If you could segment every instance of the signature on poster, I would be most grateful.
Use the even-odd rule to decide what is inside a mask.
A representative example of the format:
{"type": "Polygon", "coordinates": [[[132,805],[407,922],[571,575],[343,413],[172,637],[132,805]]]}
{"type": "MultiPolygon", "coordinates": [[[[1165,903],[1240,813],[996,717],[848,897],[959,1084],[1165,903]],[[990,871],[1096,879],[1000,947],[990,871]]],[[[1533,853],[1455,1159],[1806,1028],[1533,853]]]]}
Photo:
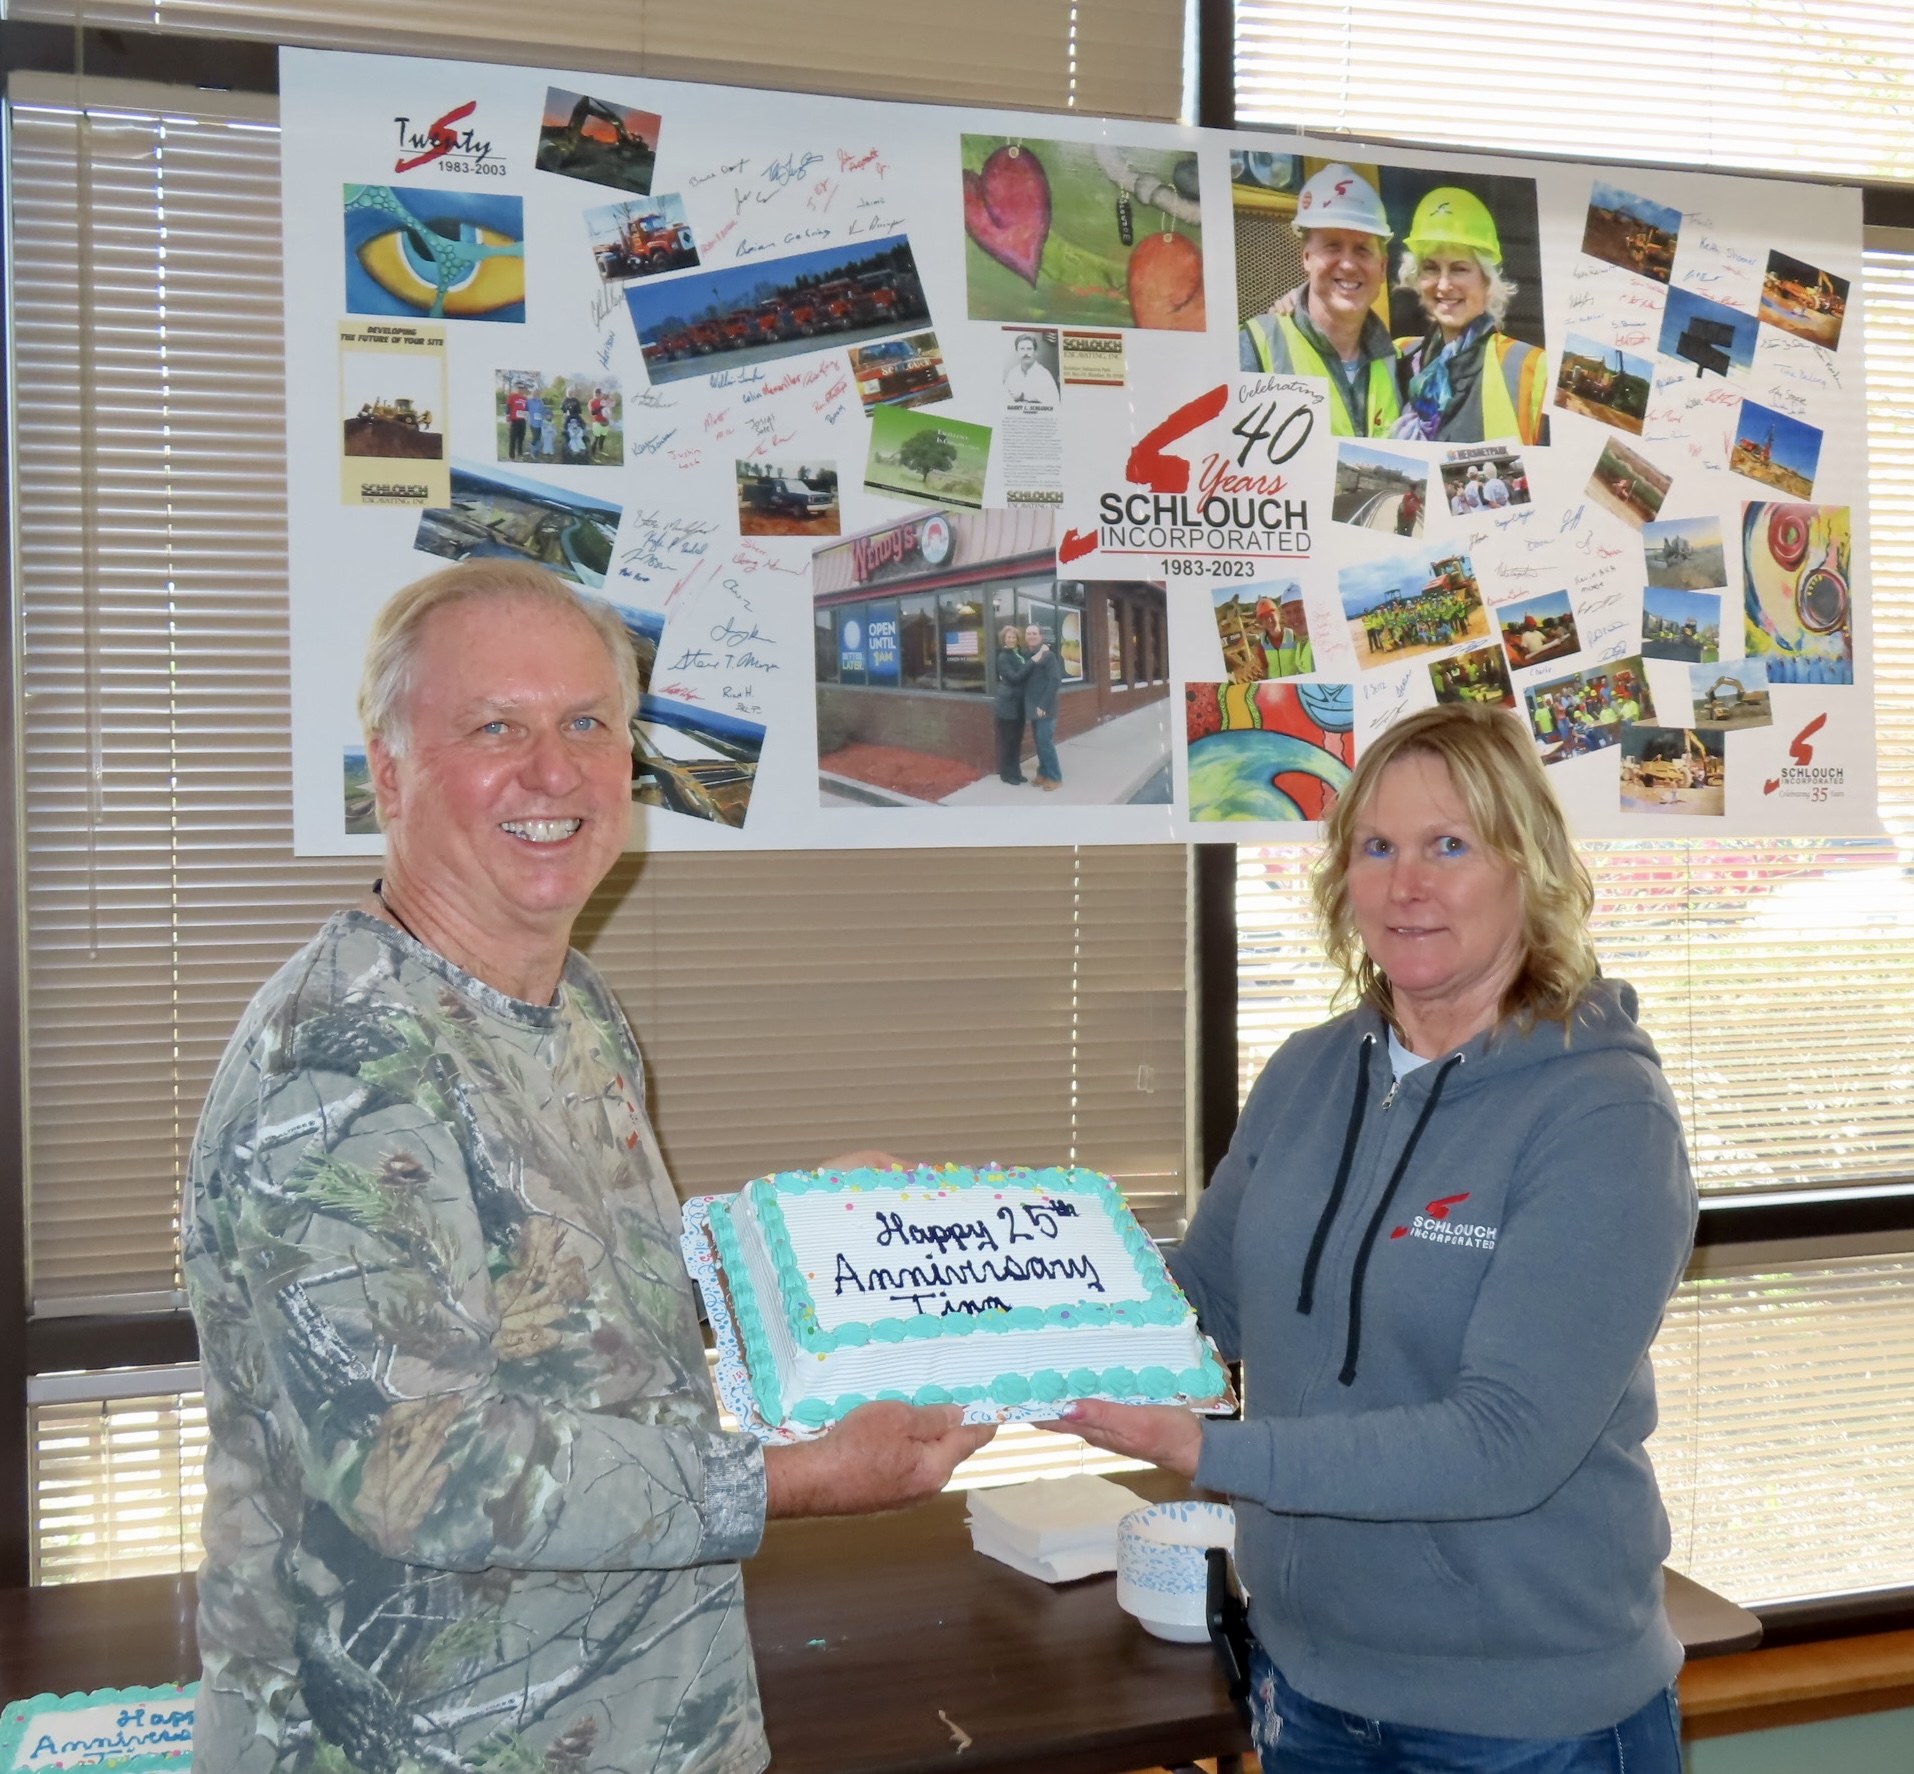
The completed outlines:
{"type": "Polygon", "coordinates": [[[681,589],[688,575],[705,559],[711,546],[707,538],[719,529],[717,521],[653,511],[631,511],[623,533],[629,539],[619,554],[616,576],[646,585],[662,579],[675,579],[674,591],[681,589]]]}

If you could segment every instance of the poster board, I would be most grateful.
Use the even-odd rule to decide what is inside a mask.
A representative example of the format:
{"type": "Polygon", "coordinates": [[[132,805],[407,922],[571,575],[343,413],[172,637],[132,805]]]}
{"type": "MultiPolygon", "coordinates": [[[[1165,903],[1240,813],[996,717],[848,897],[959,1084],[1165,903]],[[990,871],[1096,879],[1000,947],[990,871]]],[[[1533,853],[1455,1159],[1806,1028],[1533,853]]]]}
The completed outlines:
{"type": "Polygon", "coordinates": [[[634,844],[656,849],[816,848],[1281,839],[1322,815],[1363,743],[1404,711],[1450,697],[1502,705],[1527,726],[1578,833],[1593,836],[1850,834],[1875,829],[1858,192],[1840,188],[1314,142],[1271,134],[842,100],[543,70],[286,49],[281,56],[296,850],[309,855],[380,850],[354,700],[366,633],[381,602],[421,573],[474,555],[536,560],[619,608],[643,664],[634,844]],[[1253,334],[1286,291],[1314,292],[1294,223],[1345,173],[1379,206],[1391,238],[1371,307],[1380,336],[1423,358],[1390,378],[1428,434],[1338,435],[1331,369],[1286,349],[1263,369],[1253,334]],[[1439,264],[1440,229],[1495,245],[1501,319],[1402,273],[1410,236],[1439,264]],[[1047,651],[1056,751],[1039,750],[1027,692],[999,728],[1007,625],[1047,651]]]}

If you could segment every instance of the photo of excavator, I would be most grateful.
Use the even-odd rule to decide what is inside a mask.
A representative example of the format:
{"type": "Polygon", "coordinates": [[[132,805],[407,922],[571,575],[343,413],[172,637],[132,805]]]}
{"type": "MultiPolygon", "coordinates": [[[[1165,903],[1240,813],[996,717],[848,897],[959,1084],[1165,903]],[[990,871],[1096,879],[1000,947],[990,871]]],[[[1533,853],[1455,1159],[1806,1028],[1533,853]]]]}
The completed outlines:
{"type": "Polygon", "coordinates": [[[650,194],[660,125],[657,114],[630,109],[594,97],[554,87],[548,89],[535,162],[537,169],[642,195],[650,194]]]}

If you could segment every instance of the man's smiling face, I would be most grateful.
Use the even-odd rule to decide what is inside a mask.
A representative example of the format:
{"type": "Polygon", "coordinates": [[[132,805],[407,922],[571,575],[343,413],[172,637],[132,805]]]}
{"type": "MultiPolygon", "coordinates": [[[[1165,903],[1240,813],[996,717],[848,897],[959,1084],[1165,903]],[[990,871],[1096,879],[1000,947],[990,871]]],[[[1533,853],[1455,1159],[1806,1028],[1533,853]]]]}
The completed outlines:
{"type": "Polygon", "coordinates": [[[1325,228],[1311,230],[1305,235],[1302,256],[1312,309],[1326,319],[1353,320],[1371,308],[1379,295],[1386,270],[1384,242],[1376,236],[1352,230],[1325,228]]]}
{"type": "Polygon", "coordinates": [[[465,927],[502,944],[570,923],[624,847],[631,819],[631,750],[616,670],[602,638],[581,616],[548,605],[507,595],[476,597],[432,611],[419,632],[406,703],[403,754],[375,738],[370,747],[382,821],[395,868],[465,927]]]}

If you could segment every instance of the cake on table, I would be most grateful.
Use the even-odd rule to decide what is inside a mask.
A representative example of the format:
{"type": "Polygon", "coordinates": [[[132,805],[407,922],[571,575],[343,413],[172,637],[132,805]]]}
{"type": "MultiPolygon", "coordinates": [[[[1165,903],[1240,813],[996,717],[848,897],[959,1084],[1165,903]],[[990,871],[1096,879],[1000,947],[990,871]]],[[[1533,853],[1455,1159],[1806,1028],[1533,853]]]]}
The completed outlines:
{"type": "Polygon", "coordinates": [[[943,1168],[783,1173],[708,1202],[711,1241],[756,1408],[765,1425],[819,1429],[871,1398],[965,1405],[983,1413],[1012,1408],[1021,1416],[1057,1415],[1075,1397],[1213,1405],[1228,1395],[1227,1377],[1157,1252],[1107,1175],[1076,1169],[943,1168]]]}

